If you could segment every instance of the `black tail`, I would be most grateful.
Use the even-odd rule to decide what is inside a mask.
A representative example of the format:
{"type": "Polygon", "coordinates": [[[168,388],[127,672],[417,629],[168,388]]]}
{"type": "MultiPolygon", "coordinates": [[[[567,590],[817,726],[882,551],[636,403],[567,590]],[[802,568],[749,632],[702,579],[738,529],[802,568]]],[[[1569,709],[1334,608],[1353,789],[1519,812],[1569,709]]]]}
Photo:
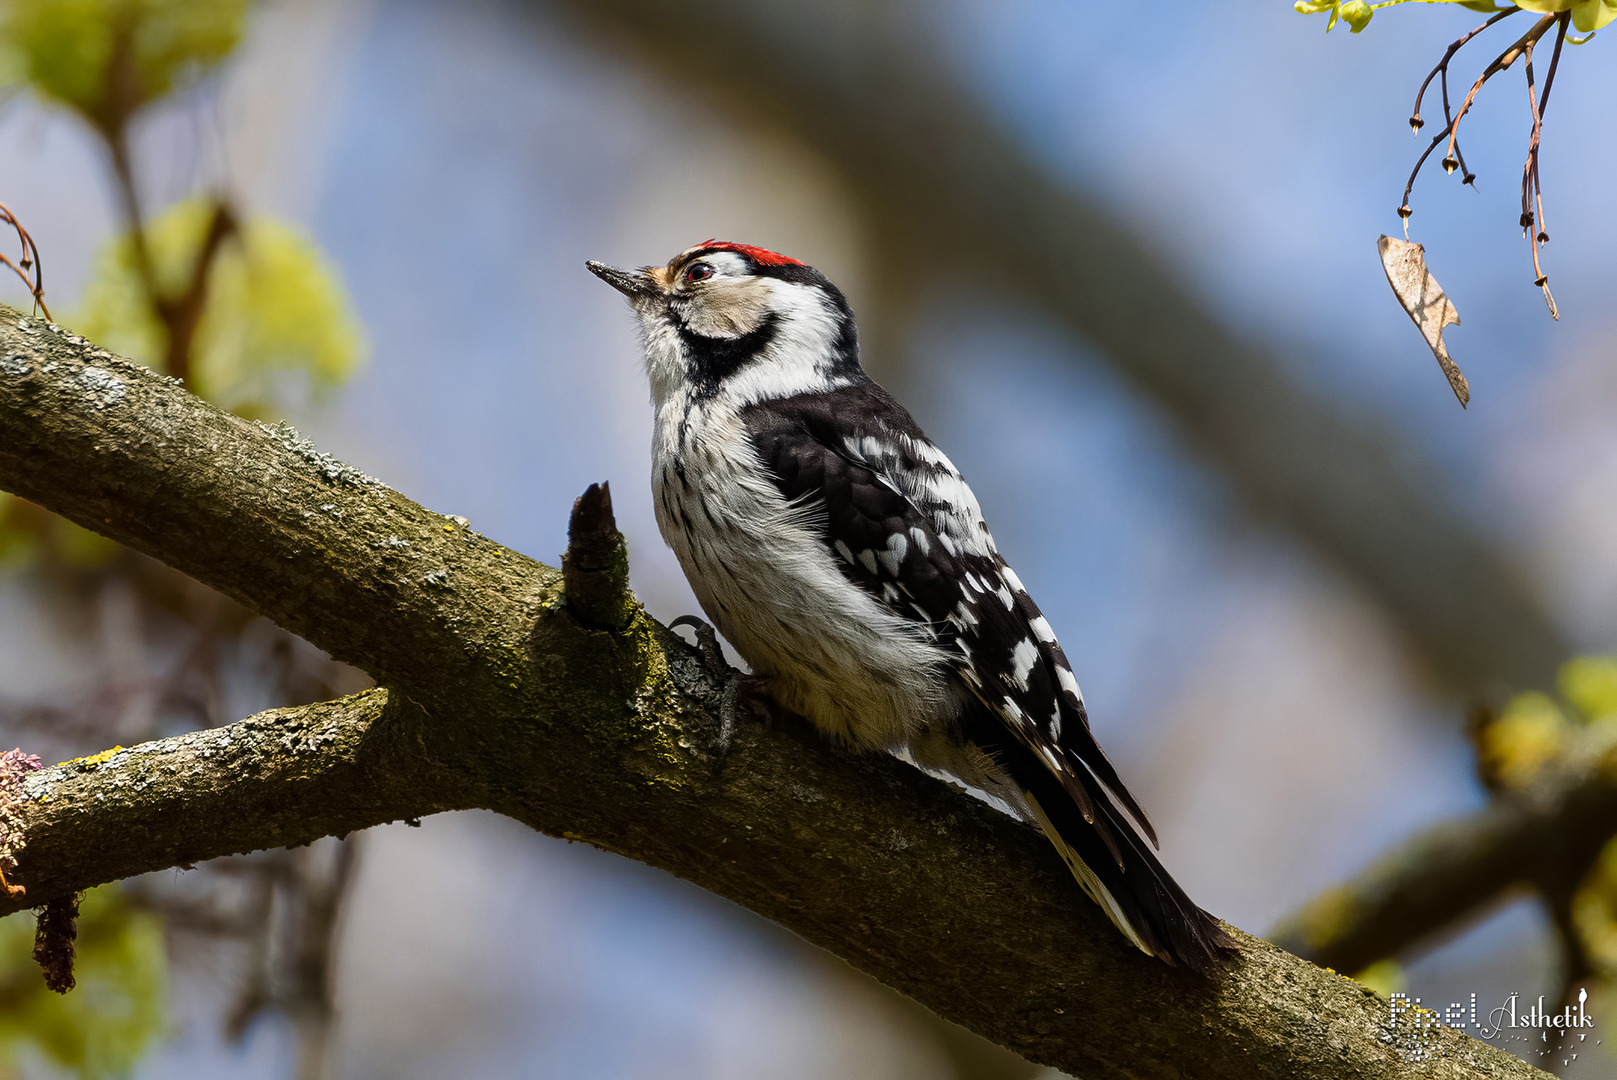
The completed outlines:
{"type": "Polygon", "coordinates": [[[1029,806],[1083,888],[1136,947],[1163,960],[1208,975],[1218,966],[1220,951],[1236,947],[1217,919],[1190,901],[1099,783],[1086,784],[1096,821],[1092,825],[1062,783],[1029,749],[1010,738],[1000,737],[990,751],[1026,794],[1029,806]],[[1100,829],[1108,831],[1116,846],[1108,845],[1100,829]]]}

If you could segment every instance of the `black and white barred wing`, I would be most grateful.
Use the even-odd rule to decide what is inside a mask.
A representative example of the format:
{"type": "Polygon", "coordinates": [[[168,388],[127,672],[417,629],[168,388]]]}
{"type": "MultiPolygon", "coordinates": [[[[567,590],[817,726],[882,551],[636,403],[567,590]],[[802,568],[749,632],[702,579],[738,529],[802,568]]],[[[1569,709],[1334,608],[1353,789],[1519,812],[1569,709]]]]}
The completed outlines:
{"type": "Polygon", "coordinates": [[[892,610],[926,627],[939,643],[959,656],[956,674],[1008,731],[1057,778],[1120,864],[1118,828],[1128,828],[1110,802],[1114,795],[1155,842],[1151,826],[1091,734],[1078,684],[1047,623],[1015,575],[998,554],[974,496],[951,463],[891,398],[874,385],[753,405],[746,420],[756,449],[786,499],[823,507],[824,541],[834,552],[845,575],[892,610]],[[871,419],[868,433],[849,434],[849,417],[871,419]]]}

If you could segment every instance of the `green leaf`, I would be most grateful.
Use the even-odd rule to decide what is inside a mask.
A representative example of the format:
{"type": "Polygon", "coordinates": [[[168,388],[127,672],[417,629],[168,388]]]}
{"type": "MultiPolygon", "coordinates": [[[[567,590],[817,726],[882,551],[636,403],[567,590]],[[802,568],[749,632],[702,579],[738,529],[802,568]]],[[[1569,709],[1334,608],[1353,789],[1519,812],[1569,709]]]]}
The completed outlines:
{"type": "Polygon", "coordinates": [[[1552,698],[1540,692],[1530,691],[1516,695],[1506,706],[1499,718],[1482,730],[1478,738],[1478,747],[1485,771],[1498,777],[1507,787],[1520,790],[1531,785],[1545,767],[1562,759],[1573,725],[1552,698]]]}
{"type": "Polygon", "coordinates": [[[1340,5],[1340,13],[1343,20],[1349,24],[1352,33],[1356,34],[1362,31],[1369,23],[1374,15],[1374,11],[1370,4],[1362,0],[1350,0],[1340,5]]]}
{"type": "Polygon", "coordinates": [[[1384,959],[1372,964],[1351,978],[1372,990],[1383,998],[1390,998],[1392,993],[1407,990],[1407,979],[1405,970],[1396,960],[1384,959]]]}
{"type": "Polygon", "coordinates": [[[0,35],[20,58],[20,66],[36,89],[78,111],[105,130],[149,102],[200,79],[234,49],[242,34],[247,0],[0,0],[0,35]],[[127,71],[127,79],[111,78],[115,67],[127,71]]]}
{"type": "Polygon", "coordinates": [[[1563,697],[1574,706],[1585,719],[1594,720],[1617,714],[1617,657],[1580,657],[1563,664],[1559,672],[1559,688],[1563,697]]]}
{"type": "MultiPolygon", "coordinates": [[[[205,308],[197,327],[191,355],[192,390],[218,405],[252,418],[278,414],[305,392],[319,398],[347,380],[362,362],[364,339],[339,275],[311,239],[298,228],[266,218],[248,219],[221,247],[208,276],[205,308]]],[[[165,351],[166,331],[154,313],[136,269],[133,246],[127,236],[110,244],[97,259],[75,329],[111,350],[160,368],[165,351]]],[[[197,198],[178,203],[147,226],[146,239],[159,287],[166,296],[178,295],[189,280],[214,210],[212,200],[197,198]]]]}
{"type": "MultiPolygon", "coordinates": [[[[1358,33],[1368,25],[1376,10],[1405,3],[1453,4],[1487,14],[1494,14],[1519,5],[1507,3],[1496,5],[1495,0],[1383,0],[1373,3],[1362,0],[1295,0],[1294,10],[1300,14],[1316,14],[1327,13],[1327,32],[1334,26],[1339,18],[1348,23],[1353,33],[1358,33]]],[[[1574,10],[1574,25],[1582,29],[1579,12],[1592,5],[1605,5],[1617,14],[1617,0],[1521,0],[1519,7],[1535,11],[1574,10]]]]}
{"type": "Polygon", "coordinates": [[[130,909],[119,886],[108,885],[86,893],[80,910],[75,970],[78,986],[65,996],[48,991],[33,957],[34,921],[20,914],[0,920],[0,1015],[0,1059],[16,1063],[20,1056],[38,1057],[90,1080],[126,1074],[163,1030],[166,1017],[166,964],[161,923],[154,915],[130,909]]]}

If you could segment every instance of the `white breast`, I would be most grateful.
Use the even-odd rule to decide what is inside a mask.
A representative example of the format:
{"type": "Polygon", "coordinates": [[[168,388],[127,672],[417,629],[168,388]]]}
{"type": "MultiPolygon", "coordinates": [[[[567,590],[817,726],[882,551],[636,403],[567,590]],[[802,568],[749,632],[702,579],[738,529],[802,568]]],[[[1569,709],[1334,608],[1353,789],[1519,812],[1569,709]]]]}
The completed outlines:
{"type": "Polygon", "coordinates": [[[920,626],[887,610],[842,575],[814,526],[816,506],[790,506],[765,473],[733,407],[719,399],[694,404],[681,392],[659,403],[653,447],[652,486],[659,529],[676,554],[706,614],[756,672],[769,680],[771,691],[782,704],[812,719],[823,731],[868,749],[902,746],[958,709],[946,672],[947,658],[920,626]]]}

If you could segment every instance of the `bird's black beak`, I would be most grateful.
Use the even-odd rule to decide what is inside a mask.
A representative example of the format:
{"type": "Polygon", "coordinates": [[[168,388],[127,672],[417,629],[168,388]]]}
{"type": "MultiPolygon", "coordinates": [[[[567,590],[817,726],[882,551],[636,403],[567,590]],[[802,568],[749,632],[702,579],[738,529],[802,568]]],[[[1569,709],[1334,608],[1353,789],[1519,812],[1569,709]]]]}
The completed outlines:
{"type": "Polygon", "coordinates": [[[594,260],[586,261],[586,266],[589,271],[632,299],[658,291],[658,286],[645,271],[631,271],[610,266],[594,260]]]}

